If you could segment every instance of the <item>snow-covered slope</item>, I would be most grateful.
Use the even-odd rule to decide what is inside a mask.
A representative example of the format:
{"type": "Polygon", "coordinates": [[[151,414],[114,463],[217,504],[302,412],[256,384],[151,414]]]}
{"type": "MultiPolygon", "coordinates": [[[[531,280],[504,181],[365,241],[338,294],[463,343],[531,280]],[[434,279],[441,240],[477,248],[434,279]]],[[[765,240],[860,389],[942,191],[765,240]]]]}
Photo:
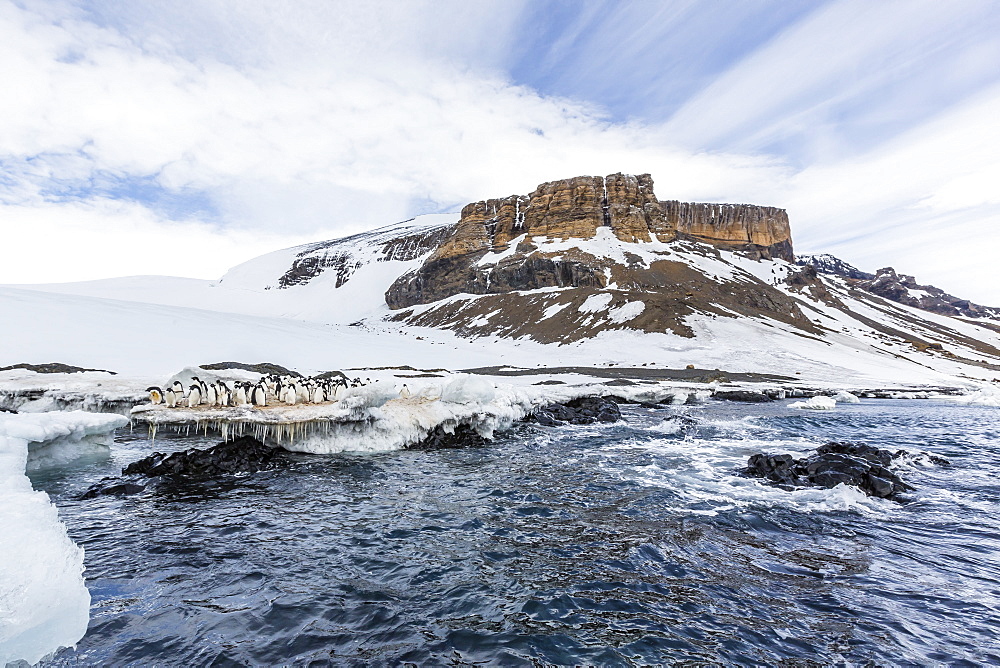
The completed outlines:
{"type": "MultiPolygon", "coordinates": [[[[605,234],[589,240],[533,238],[526,248],[556,259],[590,257],[608,266],[604,286],[561,287],[478,295],[460,294],[429,304],[390,312],[383,295],[394,281],[424,261],[457,216],[427,216],[353,237],[277,251],[235,267],[217,283],[158,277],[142,277],[74,284],[0,288],[0,312],[17,325],[0,330],[0,365],[57,361],[155,379],[190,365],[219,361],[272,362],[305,371],[404,365],[456,369],[484,366],[649,365],[773,373],[814,381],[941,383],[1000,377],[1000,332],[969,322],[908,307],[853,288],[846,280],[833,276],[809,276],[783,260],[756,259],[689,240],[626,242],[605,234]],[[657,281],[655,289],[636,281],[657,281]]],[[[475,267],[487,277],[511,255],[486,254],[475,267]]]]}

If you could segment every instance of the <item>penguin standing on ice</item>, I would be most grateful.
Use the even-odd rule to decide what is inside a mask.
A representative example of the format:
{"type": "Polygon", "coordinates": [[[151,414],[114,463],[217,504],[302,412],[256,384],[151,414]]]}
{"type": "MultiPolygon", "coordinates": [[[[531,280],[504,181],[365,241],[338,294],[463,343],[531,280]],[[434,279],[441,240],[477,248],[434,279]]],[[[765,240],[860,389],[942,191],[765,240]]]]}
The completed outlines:
{"type": "Polygon", "coordinates": [[[284,387],[281,399],[282,402],[288,405],[295,405],[297,396],[296,386],[293,382],[284,387]]]}
{"type": "Polygon", "coordinates": [[[165,403],[168,408],[175,408],[178,403],[178,398],[176,393],[172,387],[168,387],[164,393],[164,397],[165,403]]]}
{"type": "Polygon", "coordinates": [[[404,383],[399,393],[401,398],[409,398],[411,395],[410,391],[407,385],[404,383]]]}
{"type": "Polygon", "coordinates": [[[183,385],[179,380],[173,382],[172,387],[177,399],[178,405],[182,399],[186,397],[183,385]]]}
{"type": "Polygon", "coordinates": [[[262,382],[255,386],[252,391],[251,401],[254,406],[261,407],[266,406],[266,392],[264,383],[262,382]]]}
{"type": "Polygon", "coordinates": [[[151,405],[157,405],[162,404],[164,400],[163,391],[159,387],[153,386],[146,389],[149,394],[151,405]]]}
{"type": "Polygon", "coordinates": [[[237,407],[247,406],[249,403],[249,399],[245,385],[245,383],[239,382],[234,383],[233,402],[237,407]]]}
{"type": "Polygon", "coordinates": [[[207,386],[207,391],[205,397],[207,404],[214,407],[219,405],[219,395],[218,388],[215,382],[214,382],[207,386]]]}
{"type": "Polygon", "coordinates": [[[312,403],[316,404],[323,403],[326,399],[326,394],[324,390],[321,386],[318,386],[313,389],[312,394],[312,403]]]}
{"type": "Polygon", "coordinates": [[[187,405],[192,408],[200,405],[202,397],[200,384],[192,384],[189,389],[187,400],[187,405]]]}

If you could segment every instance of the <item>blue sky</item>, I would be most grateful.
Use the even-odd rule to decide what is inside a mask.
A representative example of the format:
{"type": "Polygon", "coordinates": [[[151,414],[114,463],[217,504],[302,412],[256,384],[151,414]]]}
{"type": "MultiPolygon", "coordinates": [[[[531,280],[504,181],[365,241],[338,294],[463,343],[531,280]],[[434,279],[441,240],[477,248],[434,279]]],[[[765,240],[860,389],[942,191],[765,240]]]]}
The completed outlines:
{"type": "Polygon", "coordinates": [[[150,0],[140,3],[62,0],[0,1],[0,77],[11,94],[0,100],[0,216],[8,242],[0,250],[0,282],[68,281],[134,274],[169,274],[214,278],[239,261],[276,248],[346,234],[491,196],[528,192],[539,182],[583,174],[652,172],[661,199],[751,202],[788,208],[797,251],[834,253],[868,270],[889,264],[965,297],[1000,305],[1000,282],[984,279],[1000,249],[1000,4],[983,0],[674,1],[638,2],[540,0],[388,2],[150,0]]]}

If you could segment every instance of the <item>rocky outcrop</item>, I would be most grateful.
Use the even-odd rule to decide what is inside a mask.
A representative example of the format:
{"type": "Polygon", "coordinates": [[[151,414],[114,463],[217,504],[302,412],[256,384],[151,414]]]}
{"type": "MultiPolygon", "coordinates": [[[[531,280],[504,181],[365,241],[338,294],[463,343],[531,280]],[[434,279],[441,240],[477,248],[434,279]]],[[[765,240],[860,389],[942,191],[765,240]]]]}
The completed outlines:
{"type": "Polygon", "coordinates": [[[341,239],[309,245],[297,255],[291,266],[277,281],[277,287],[283,289],[306,283],[323,273],[334,272],[336,288],[343,286],[359,268],[368,262],[409,261],[431,252],[452,234],[453,227],[441,227],[397,237],[379,238],[375,233],[364,233],[341,239]],[[374,244],[376,252],[375,257],[359,256],[355,249],[358,244],[368,241],[374,244]]]}
{"type": "Polygon", "coordinates": [[[943,315],[993,319],[1000,320],[1000,308],[983,306],[951,295],[932,285],[919,285],[914,276],[897,273],[892,267],[881,268],[874,274],[864,272],[829,254],[800,256],[797,260],[797,264],[813,268],[816,272],[843,277],[851,286],[895,302],[943,315]]]}
{"type": "Polygon", "coordinates": [[[811,255],[800,255],[796,257],[796,264],[803,266],[811,266],[819,273],[860,280],[868,280],[873,279],[875,275],[861,270],[830,254],[813,254],[811,255]]]}
{"type": "Polygon", "coordinates": [[[730,250],[743,251],[755,258],[781,258],[793,263],[794,257],[787,214],[783,209],[743,204],[707,204],[667,201],[660,203],[665,213],[667,224],[683,238],[690,238],[730,250]]]}
{"type": "MultiPolygon", "coordinates": [[[[843,443],[833,442],[819,447],[813,455],[797,460],[790,454],[773,455],[755,454],[749,458],[747,468],[740,472],[743,476],[765,478],[771,485],[789,490],[804,487],[817,487],[832,488],[840,484],[856,487],[868,495],[900,501],[902,493],[915,489],[887,468],[892,465],[894,459],[907,454],[904,450],[894,452],[859,443],[843,443]]],[[[936,457],[936,463],[947,462],[936,457]]]]}
{"type": "Polygon", "coordinates": [[[558,426],[566,424],[583,425],[592,424],[596,422],[616,422],[622,419],[620,410],[616,402],[608,398],[602,397],[583,397],[564,403],[550,404],[539,408],[524,420],[528,422],[533,422],[547,426],[558,426]]]}
{"type": "Polygon", "coordinates": [[[679,238],[699,241],[730,250],[744,251],[754,257],[793,259],[790,230],[784,210],[750,205],[696,204],[657,201],[650,175],[628,175],[619,173],[603,177],[584,176],[541,184],[528,196],[515,195],[472,203],[463,208],[460,222],[420,268],[397,279],[384,296],[390,308],[397,309],[434,302],[458,294],[496,294],[550,287],[606,287],[609,267],[580,252],[544,253],[544,242],[596,239],[605,228],[611,237],[625,243],[670,242],[679,238]],[[480,270],[479,265],[497,256],[488,273],[480,270]]]}

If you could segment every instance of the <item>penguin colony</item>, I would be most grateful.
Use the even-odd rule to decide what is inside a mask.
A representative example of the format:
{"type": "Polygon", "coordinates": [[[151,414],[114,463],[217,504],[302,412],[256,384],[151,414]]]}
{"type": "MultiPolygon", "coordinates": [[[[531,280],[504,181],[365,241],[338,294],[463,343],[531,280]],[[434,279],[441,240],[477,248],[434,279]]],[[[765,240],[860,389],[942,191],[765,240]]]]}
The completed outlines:
{"type": "MultiPolygon", "coordinates": [[[[317,404],[339,400],[349,387],[360,387],[369,383],[369,378],[363,383],[359,377],[350,381],[341,377],[324,379],[314,378],[295,378],[291,376],[268,375],[260,378],[258,382],[235,381],[229,384],[221,380],[208,384],[194,376],[186,392],[181,381],[176,381],[164,390],[156,386],[147,388],[151,404],[174,408],[206,406],[211,407],[250,407],[261,408],[271,405],[317,404]]],[[[410,393],[405,384],[400,395],[407,398],[410,393]]]]}

